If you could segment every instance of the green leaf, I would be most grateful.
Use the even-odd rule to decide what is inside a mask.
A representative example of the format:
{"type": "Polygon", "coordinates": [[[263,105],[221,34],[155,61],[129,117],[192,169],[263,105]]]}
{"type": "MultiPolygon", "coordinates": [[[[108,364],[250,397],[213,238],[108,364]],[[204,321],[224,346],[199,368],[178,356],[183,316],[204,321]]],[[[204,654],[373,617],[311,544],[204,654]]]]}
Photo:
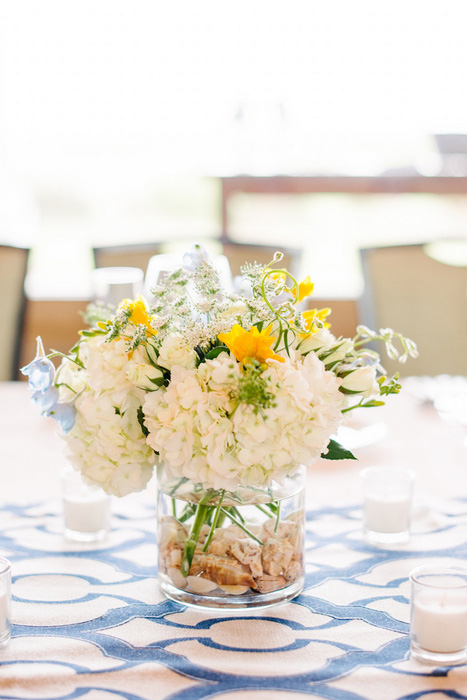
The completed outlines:
{"type": "Polygon", "coordinates": [[[225,352],[229,352],[228,348],[224,345],[222,345],[213,348],[206,353],[203,359],[205,360],[209,359],[215,359],[220,353],[225,352]]]}
{"type": "Polygon", "coordinates": [[[94,337],[98,335],[105,335],[107,331],[106,331],[102,329],[95,328],[91,329],[88,329],[80,330],[78,334],[84,337],[94,337]]]}
{"type": "Polygon", "coordinates": [[[283,336],[284,344],[287,354],[290,358],[290,352],[289,343],[288,339],[289,329],[286,329],[283,336]]]}
{"type": "Polygon", "coordinates": [[[157,366],[158,357],[158,353],[157,350],[152,344],[146,343],[145,346],[146,354],[150,362],[155,366],[157,366]]]}
{"type": "Polygon", "coordinates": [[[328,451],[321,455],[322,458],[332,460],[353,459],[353,460],[357,459],[352,453],[336,441],[331,439],[328,445],[328,451]]]}
{"type": "Polygon", "coordinates": [[[165,381],[165,379],[163,375],[161,377],[155,378],[149,378],[150,382],[159,387],[164,385],[165,381]]]}
{"type": "Polygon", "coordinates": [[[146,437],[150,434],[147,428],[144,424],[144,415],[142,407],[140,406],[137,411],[137,418],[144,436],[146,437]]]}

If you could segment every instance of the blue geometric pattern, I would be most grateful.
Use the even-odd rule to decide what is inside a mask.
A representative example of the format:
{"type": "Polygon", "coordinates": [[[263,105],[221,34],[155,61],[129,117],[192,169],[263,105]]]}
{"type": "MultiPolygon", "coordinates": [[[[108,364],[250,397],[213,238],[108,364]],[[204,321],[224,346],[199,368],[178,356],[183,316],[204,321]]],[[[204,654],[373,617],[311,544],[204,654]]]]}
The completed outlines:
{"type": "Polygon", "coordinates": [[[113,530],[107,541],[97,545],[70,544],[63,539],[60,509],[52,501],[24,505],[5,504],[0,511],[0,553],[10,559],[13,573],[12,638],[8,646],[0,650],[0,697],[5,699],[50,698],[55,700],[124,698],[128,700],[193,700],[216,697],[225,700],[299,700],[306,697],[340,700],[405,700],[451,698],[467,700],[467,666],[437,669],[409,658],[409,573],[415,566],[436,559],[448,564],[467,560],[467,499],[459,499],[438,510],[427,508],[416,513],[411,543],[398,549],[380,549],[366,544],[361,535],[361,515],[358,505],[307,511],[307,558],[305,591],[289,604],[252,613],[200,612],[165,599],[158,590],[155,535],[155,510],[153,505],[132,498],[114,503],[113,530]]]}

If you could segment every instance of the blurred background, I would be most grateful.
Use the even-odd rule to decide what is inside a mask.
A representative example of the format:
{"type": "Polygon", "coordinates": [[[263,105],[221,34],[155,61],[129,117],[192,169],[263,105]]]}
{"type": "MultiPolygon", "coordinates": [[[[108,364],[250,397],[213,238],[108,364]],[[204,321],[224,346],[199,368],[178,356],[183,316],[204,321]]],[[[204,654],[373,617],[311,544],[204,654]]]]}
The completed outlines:
{"type": "MultiPolygon", "coordinates": [[[[98,262],[93,250],[109,246],[158,245],[157,252],[179,251],[200,240],[214,252],[222,252],[226,243],[292,248],[299,277],[309,274],[315,282],[315,301],[332,304],[335,333],[351,334],[357,320],[376,319],[360,249],[427,244],[443,241],[465,244],[467,233],[467,93],[465,89],[467,5],[460,0],[427,5],[422,1],[382,3],[365,0],[317,2],[235,1],[159,2],[152,0],[82,0],[78,3],[55,0],[2,0],[0,15],[0,245],[28,248],[19,363],[31,358],[34,336],[40,332],[47,346],[67,350],[83,322],[78,313],[93,295],[92,270],[98,262]]],[[[457,247],[447,258],[460,277],[454,294],[463,305],[452,322],[466,334],[465,255],[457,247]]],[[[457,363],[413,370],[464,372],[466,337],[455,337],[462,355],[457,363]]],[[[437,322],[448,304],[445,281],[437,290],[437,322]]],[[[405,299],[423,295],[430,283],[421,278],[405,299]]],[[[411,336],[411,320],[401,319],[402,330],[411,336]]]]}

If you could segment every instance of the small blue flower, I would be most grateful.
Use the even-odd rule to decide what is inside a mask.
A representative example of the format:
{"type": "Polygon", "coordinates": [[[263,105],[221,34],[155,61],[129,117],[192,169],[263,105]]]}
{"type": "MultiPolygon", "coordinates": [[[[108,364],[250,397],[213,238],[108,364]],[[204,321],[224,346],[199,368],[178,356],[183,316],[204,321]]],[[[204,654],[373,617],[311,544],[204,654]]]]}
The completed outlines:
{"type": "Polygon", "coordinates": [[[60,426],[64,434],[66,434],[73,428],[75,421],[77,412],[73,403],[58,403],[53,405],[50,409],[42,412],[43,415],[54,418],[60,426]]]}
{"type": "Polygon", "coordinates": [[[29,387],[35,391],[46,392],[53,384],[55,373],[55,368],[52,362],[46,357],[40,335],[37,338],[37,349],[35,358],[27,365],[21,369],[22,374],[28,377],[29,387]]]}
{"type": "Polygon", "coordinates": [[[183,256],[183,263],[186,270],[194,272],[203,262],[211,263],[209,255],[206,249],[203,245],[199,244],[194,244],[188,253],[183,256]]]}
{"type": "Polygon", "coordinates": [[[38,407],[41,412],[45,412],[50,410],[54,406],[58,403],[59,399],[59,393],[58,389],[54,386],[50,386],[46,391],[36,391],[33,393],[31,398],[33,403],[38,407]]]}

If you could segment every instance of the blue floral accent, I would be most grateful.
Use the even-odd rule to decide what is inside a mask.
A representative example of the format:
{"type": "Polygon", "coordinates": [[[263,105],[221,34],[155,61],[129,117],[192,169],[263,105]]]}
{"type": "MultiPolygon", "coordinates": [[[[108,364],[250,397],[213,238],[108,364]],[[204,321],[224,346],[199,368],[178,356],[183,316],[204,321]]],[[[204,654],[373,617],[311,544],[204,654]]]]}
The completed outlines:
{"type": "Polygon", "coordinates": [[[34,390],[43,392],[52,386],[55,374],[55,368],[52,362],[49,359],[45,358],[36,358],[26,366],[21,369],[22,374],[27,375],[30,388],[34,390]]]}
{"type": "Polygon", "coordinates": [[[54,418],[59,424],[65,434],[69,432],[74,425],[76,417],[76,409],[73,403],[59,403],[59,390],[54,386],[55,372],[55,365],[46,357],[41,337],[37,336],[37,346],[36,355],[33,361],[21,369],[21,372],[28,377],[29,386],[34,392],[31,397],[33,402],[37,405],[42,415],[54,418]]]}
{"type": "Polygon", "coordinates": [[[64,434],[66,434],[73,428],[76,418],[77,411],[73,403],[56,403],[48,410],[42,412],[43,415],[54,418],[60,426],[64,434]]]}
{"type": "Polygon", "coordinates": [[[41,413],[45,413],[58,403],[59,399],[59,392],[57,388],[52,385],[45,391],[36,391],[33,393],[31,398],[33,402],[39,409],[41,413]]]}
{"type": "Polygon", "coordinates": [[[34,391],[45,392],[53,385],[55,374],[55,368],[52,362],[46,357],[40,336],[36,338],[37,346],[36,357],[27,365],[20,370],[22,374],[28,377],[29,387],[34,391]]]}
{"type": "Polygon", "coordinates": [[[188,253],[183,256],[183,264],[186,270],[193,272],[204,262],[209,263],[211,262],[210,257],[206,249],[203,245],[199,244],[194,244],[188,253]]]}

